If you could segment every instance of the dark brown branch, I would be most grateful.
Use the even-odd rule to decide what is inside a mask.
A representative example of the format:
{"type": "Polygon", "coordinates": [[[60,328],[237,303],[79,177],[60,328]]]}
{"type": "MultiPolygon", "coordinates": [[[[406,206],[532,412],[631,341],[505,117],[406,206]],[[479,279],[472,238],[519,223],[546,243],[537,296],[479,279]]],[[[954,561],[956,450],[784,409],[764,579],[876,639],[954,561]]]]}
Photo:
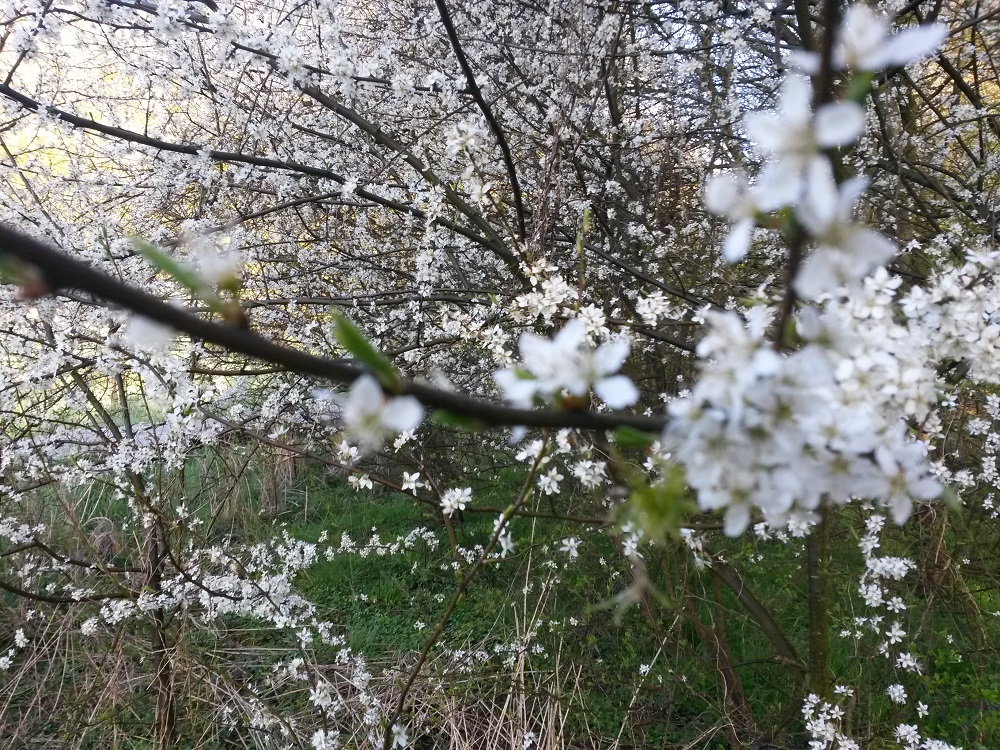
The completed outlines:
{"type": "Polygon", "coordinates": [[[483,96],[472,69],[465,54],[444,0],[434,0],[454,52],[465,76],[471,94],[487,122],[499,145],[512,189],[520,241],[526,241],[526,229],[525,212],[522,200],[522,195],[512,154],[504,132],[494,115],[488,103],[483,96]]]}
{"type": "MultiPolygon", "coordinates": [[[[188,334],[195,338],[299,373],[342,383],[350,383],[366,371],[362,368],[343,360],[315,356],[299,350],[279,345],[248,329],[211,321],[167,303],[148,293],[114,278],[36,239],[0,224],[0,251],[36,269],[45,287],[44,292],[54,293],[66,289],[76,289],[188,334]]],[[[486,426],[564,427],[595,430],[612,430],[622,425],[652,432],[660,431],[666,424],[666,418],[581,411],[538,410],[513,408],[402,379],[394,393],[414,396],[427,407],[469,416],[486,426]]]]}
{"type": "Polygon", "coordinates": [[[780,661],[801,676],[805,671],[805,666],[799,658],[794,648],[785,636],[780,627],[768,611],[753,594],[746,585],[738,571],[720,560],[713,560],[708,568],[712,574],[726,585],[735,595],[749,615],[756,621],[774,649],[780,661]]]}

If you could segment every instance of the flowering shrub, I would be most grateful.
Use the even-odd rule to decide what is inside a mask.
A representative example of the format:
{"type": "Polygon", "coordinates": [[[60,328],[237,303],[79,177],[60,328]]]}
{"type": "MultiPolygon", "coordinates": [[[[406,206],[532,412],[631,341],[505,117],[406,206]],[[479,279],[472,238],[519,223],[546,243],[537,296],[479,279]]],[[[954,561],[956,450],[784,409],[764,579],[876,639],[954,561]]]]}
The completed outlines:
{"type": "Polygon", "coordinates": [[[0,625],[4,736],[144,743],[275,747],[546,746],[695,746],[724,737],[731,747],[784,742],[821,748],[990,746],[1000,739],[985,716],[997,700],[985,676],[996,664],[997,567],[981,550],[995,543],[1000,316],[997,288],[995,45],[986,37],[995,14],[974,3],[845,3],[679,2],[648,6],[465,4],[235,3],[10,0],[0,50],[0,135],[8,178],[0,195],[3,332],[0,338],[0,586],[12,605],[0,625]],[[345,516],[396,498],[417,515],[391,534],[312,527],[304,466],[351,496],[345,516]],[[386,654],[364,654],[352,606],[392,606],[384,581],[408,594],[440,578],[386,654]],[[481,588],[497,599],[477,613],[498,628],[461,643],[455,625],[481,588]],[[382,564],[325,590],[314,583],[343,557],[382,564]],[[948,684],[949,654],[976,654],[975,665],[948,684]],[[590,709],[610,672],[613,720],[590,709]],[[467,676],[491,687],[461,692],[467,676]]]}

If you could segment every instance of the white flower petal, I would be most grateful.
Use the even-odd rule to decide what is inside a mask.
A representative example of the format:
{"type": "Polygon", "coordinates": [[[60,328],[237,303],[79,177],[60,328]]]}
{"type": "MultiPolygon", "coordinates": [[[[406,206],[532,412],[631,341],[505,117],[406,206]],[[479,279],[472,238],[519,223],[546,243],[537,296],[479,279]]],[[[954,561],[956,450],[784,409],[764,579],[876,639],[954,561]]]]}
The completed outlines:
{"type": "Polygon", "coordinates": [[[826,234],[837,218],[838,200],[838,190],[829,161],[821,156],[810,160],[806,173],[805,194],[801,204],[796,209],[796,217],[815,238],[826,234]]]}
{"type": "Polygon", "coordinates": [[[908,496],[902,495],[896,495],[892,500],[889,510],[894,522],[898,525],[904,524],[912,513],[912,501],[908,496]]]}
{"type": "Polygon", "coordinates": [[[639,392],[629,377],[623,375],[619,375],[599,380],[594,386],[595,394],[612,409],[622,409],[635,403],[639,398],[639,392]]]}
{"type": "Polygon", "coordinates": [[[531,332],[526,332],[521,335],[519,342],[519,350],[523,361],[526,367],[534,373],[532,363],[545,362],[549,360],[552,347],[552,342],[531,332]]]}
{"type": "Polygon", "coordinates": [[[563,328],[558,332],[553,340],[553,344],[560,350],[569,352],[575,350],[586,341],[587,333],[586,327],[583,321],[578,318],[573,318],[567,322],[563,328]]]}
{"type": "Polygon", "coordinates": [[[883,234],[859,225],[849,235],[849,245],[843,249],[866,260],[868,271],[885,264],[897,254],[897,246],[883,234]]]}
{"type": "Polygon", "coordinates": [[[750,247],[752,232],[755,225],[754,221],[750,219],[746,219],[735,224],[732,228],[723,245],[723,256],[727,263],[735,263],[742,259],[747,253],[750,247]]]}
{"type": "Polygon", "coordinates": [[[754,376],[768,376],[776,374],[781,370],[782,364],[782,357],[769,348],[763,348],[756,351],[752,357],[750,370],[754,376]]]}
{"type": "Polygon", "coordinates": [[[338,394],[337,394],[331,389],[313,388],[310,393],[314,399],[325,401],[332,401],[336,402],[338,394]]]}
{"type": "Polygon", "coordinates": [[[517,405],[529,406],[539,386],[538,380],[522,378],[516,371],[511,369],[497,370],[493,375],[494,380],[503,392],[505,400],[517,405]]]}
{"type": "Polygon", "coordinates": [[[801,196],[802,186],[802,176],[799,170],[801,163],[795,160],[786,159],[779,161],[766,163],[759,175],[755,192],[760,210],[769,211],[798,202],[801,196]]]}
{"type": "Polygon", "coordinates": [[[363,415],[375,413],[381,408],[383,401],[383,391],[377,380],[371,374],[363,374],[352,383],[349,393],[343,401],[345,421],[349,423],[359,422],[363,415]]]}
{"type": "Polygon", "coordinates": [[[807,77],[799,75],[788,75],[785,80],[782,87],[779,107],[781,119],[784,127],[802,125],[808,122],[812,113],[812,86],[810,81],[807,77]]]}
{"type": "Polygon", "coordinates": [[[925,477],[910,484],[910,494],[915,498],[919,500],[926,501],[934,500],[940,496],[943,488],[939,482],[929,477],[925,477]]]}
{"type": "Polygon", "coordinates": [[[796,277],[794,283],[795,291],[804,299],[815,299],[827,292],[832,292],[844,283],[842,269],[843,263],[838,251],[817,249],[806,260],[796,277]]]}
{"type": "Polygon", "coordinates": [[[820,67],[820,54],[803,50],[790,50],[787,61],[790,66],[807,75],[813,76],[819,73],[820,67]]]}
{"type": "Polygon", "coordinates": [[[787,142],[787,129],[782,118],[772,111],[750,112],[743,118],[742,125],[751,141],[765,154],[773,154],[780,153],[787,142]]]}
{"type": "Polygon", "coordinates": [[[734,174],[730,173],[712,175],[706,183],[705,194],[705,203],[707,210],[714,214],[731,217],[739,211],[742,203],[741,199],[740,182],[734,174]]]}
{"type": "Polygon", "coordinates": [[[949,29],[945,26],[938,24],[929,24],[905,29],[890,38],[883,46],[882,53],[884,60],[884,65],[903,65],[935,54],[949,35],[949,29]]]}
{"type": "Polygon", "coordinates": [[[236,251],[222,251],[204,237],[195,244],[193,254],[197,263],[200,276],[211,285],[215,286],[231,278],[238,278],[243,265],[243,257],[236,251]]]}
{"type": "Polygon", "coordinates": [[[595,374],[602,376],[617,372],[622,366],[630,353],[630,343],[628,339],[619,338],[600,345],[594,355],[594,366],[595,374]]]}
{"type": "Polygon", "coordinates": [[[565,390],[574,396],[581,397],[585,395],[589,392],[591,382],[586,373],[581,372],[573,367],[563,372],[558,380],[551,383],[552,390],[557,390],[561,388],[565,390]]]}
{"type": "Polygon", "coordinates": [[[730,537],[735,537],[740,535],[746,530],[750,523],[751,517],[749,506],[743,503],[728,506],[724,519],[724,534],[730,537]]]}
{"type": "Polygon", "coordinates": [[[823,148],[845,145],[854,141],[863,132],[866,118],[865,111],[858,103],[845,101],[826,104],[818,109],[814,124],[817,143],[823,148]]]}
{"type": "Polygon", "coordinates": [[[134,348],[152,352],[162,352],[168,349],[173,343],[175,332],[172,328],[140,315],[131,315],[124,336],[125,341],[134,348]]]}
{"type": "Polygon", "coordinates": [[[381,421],[384,426],[394,431],[401,432],[416,429],[422,421],[424,413],[424,408],[416,398],[411,396],[404,396],[391,399],[382,410],[381,421]]]}
{"type": "Polygon", "coordinates": [[[850,217],[853,212],[854,206],[867,189],[870,181],[865,175],[858,175],[844,181],[839,187],[840,197],[838,201],[838,211],[841,218],[846,219],[850,217]]]}
{"type": "Polygon", "coordinates": [[[888,34],[889,25],[886,17],[862,3],[857,3],[850,6],[844,14],[843,21],[834,50],[833,63],[838,69],[857,68],[868,70],[876,70],[879,66],[873,66],[872,59],[878,55],[888,34]]]}

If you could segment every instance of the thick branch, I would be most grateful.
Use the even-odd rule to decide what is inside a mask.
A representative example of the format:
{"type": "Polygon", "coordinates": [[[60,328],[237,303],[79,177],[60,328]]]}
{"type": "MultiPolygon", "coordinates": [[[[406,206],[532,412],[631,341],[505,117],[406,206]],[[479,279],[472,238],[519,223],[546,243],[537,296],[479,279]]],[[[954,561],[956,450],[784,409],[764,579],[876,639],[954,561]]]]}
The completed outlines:
{"type": "MultiPolygon", "coordinates": [[[[167,303],[137,288],[116,279],[36,239],[4,226],[0,226],[0,251],[36,269],[49,292],[70,289],[80,290],[202,340],[251,357],[284,367],[291,371],[349,384],[366,371],[344,360],[315,356],[299,350],[279,345],[248,329],[210,321],[167,303]]],[[[468,416],[487,426],[564,427],[607,431],[623,425],[649,431],[660,431],[666,424],[665,418],[577,411],[519,409],[438,389],[412,381],[402,380],[395,393],[412,395],[426,406],[468,416]]]]}

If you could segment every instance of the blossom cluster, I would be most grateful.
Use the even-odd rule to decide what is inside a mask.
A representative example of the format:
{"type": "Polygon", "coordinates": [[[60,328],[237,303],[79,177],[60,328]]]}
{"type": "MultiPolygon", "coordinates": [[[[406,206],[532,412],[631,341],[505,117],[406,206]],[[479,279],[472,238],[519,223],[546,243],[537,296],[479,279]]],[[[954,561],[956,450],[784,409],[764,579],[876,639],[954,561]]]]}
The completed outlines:
{"type": "Polygon", "coordinates": [[[799,330],[806,344],[785,356],[775,352],[769,342],[751,332],[736,313],[708,312],[709,332],[697,349],[704,361],[699,379],[689,395],[669,404],[670,421],[662,439],[662,449],[685,467],[688,483],[697,491],[699,506],[706,510],[726,510],[725,533],[739,535],[750,525],[756,509],[770,526],[790,525],[801,533],[807,530],[822,502],[844,504],[856,497],[877,498],[900,524],[909,516],[913,501],[929,501],[941,492],[938,483],[929,476],[923,444],[909,437],[896,412],[888,411],[881,394],[845,388],[837,375],[844,363],[868,354],[845,335],[845,327],[810,308],[798,317],[799,330]],[[837,336],[830,336],[827,325],[835,322],[837,336]]]}
{"type": "Polygon", "coordinates": [[[640,395],[629,376],[617,374],[629,354],[630,345],[627,339],[620,338],[609,341],[594,349],[588,345],[588,331],[583,319],[573,318],[550,340],[529,332],[522,334],[519,347],[525,370],[509,368],[496,371],[493,377],[510,403],[523,407],[529,407],[536,397],[547,399],[565,392],[577,398],[587,396],[592,387],[598,397],[613,409],[620,409],[635,403],[640,395]]]}
{"type": "MultiPolygon", "coordinates": [[[[941,490],[927,468],[925,445],[910,437],[899,413],[925,418],[934,393],[934,375],[923,361],[909,368],[885,353],[886,339],[877,341],[854,334],[855,322],[865,317],[854,297],[871,299],[870,315],[882,323],[884,303],[898,286],[880,269],[872,285],[864,279],[894,256],[897,248],[889,239],[854,220],[855,206],[868,182],[861,176],[838,183],[828,150],[854,143],[865,127],[865,110],[853,99],[825,102],[813,110],[813,89],[807,77],[795,72],[784,80],[777,110],[748,114],[742,125],[766,160],[753,186],[743,174],[717,174],[706,187],[706,207],[737,222],[723,246],[725,259],[735,263],[748,253],[754,226],[771,212],[791,209],[797,223],[793,230],[815,245],[792,281],[799,296],[822,304],[802,309],[793,319],[801,346],[783,354],[764,338],[772,322],[770,310],[754,308],[745,313],[709,311],[706,315],[709,331],[696,350],[703,362],[700,376],[688,395],[669,404],[670,422],[662,437],[663,449],[682,464],[703,510],[726,510],[725,533],[742,534],[759,510],[769,525],[786,525],[804,534],[822,503],[843,504],[856,497],[876,498],[900,524],[909,516],[913,502],[934,499],[941,490]],[[882,371],[883,377],[859,376],[862,370],[882,371]]],[[[837,39],[836,64],[856,76],[885,65],[917,59],[933,52],[946,34],[938,27],[904,31],[886,42],[887,28],[876,14],[860,4],[849,10],[837,39]]],[[[780,328],[793,321],[777,320],[780,328]]]]}
{"type": "Polygon", "coordinates": [[[404,396],[387,399],[384,395],[382,388],[373,376],[365,374],[355,380],[347,394],[340,394],[325,390],[318,390],[313,394],[320,399],[330,401],[339,406],[339,416],[346,433],[360,445],[361,449],[369,451],[380,449],[387,437],[415,430],[422,421],[424,412],[422,405],[413,396],[404,396]]]}
{"type": "MultiPolygon", "coordinates": [[[[724,245],[724,256],[729,263],[741,260],[749,250],[754,225],[767,214],[784,208],[792,209],[797,222],[816,246],[794,279],[795,290],[805,299],[815,299],[844,285],[855,285],[874,269],[890,260],[897,250],[891,240],[853,220],[855,205],[867,186],[867,179],[858,176],[838,184],[828,150],[853,144],[865,129],[866,110],[855,100],[828,101],[813,109],[814,91],[808,78],[798,72],[785,77],[777,109],[749,113],[742,126],[765,160],[754,185],[741,173],[716,174],[706,185],[706,208],[736,222],[724,245]]],[[[836,41],[835,64],[855,76],[866,75],[893,64],[903,64],[932,54],[947,36],[947,28],[934,25],[907,30],[889,38],[887,23],[865,5],[857,4],[848,10],[836,41]]],[[[816,59],[801,54],[796,58],[806,71],[818,71],[816,59]]]]}
{"type": "MultiPolygon", "coordinates": [[[[840,731],[845,714],[845,708],[837,703],[822,700],[816,694],[810,694],[805,699],[802,712],[807,731],[810,735],[809,750],[828,750],[833,747],[837,750],[860,750],[860,743],[840,731]]],[[[837,693],[847,698],[851,697],[852,691],[848,688],[838,685],[837,693]]]]}

